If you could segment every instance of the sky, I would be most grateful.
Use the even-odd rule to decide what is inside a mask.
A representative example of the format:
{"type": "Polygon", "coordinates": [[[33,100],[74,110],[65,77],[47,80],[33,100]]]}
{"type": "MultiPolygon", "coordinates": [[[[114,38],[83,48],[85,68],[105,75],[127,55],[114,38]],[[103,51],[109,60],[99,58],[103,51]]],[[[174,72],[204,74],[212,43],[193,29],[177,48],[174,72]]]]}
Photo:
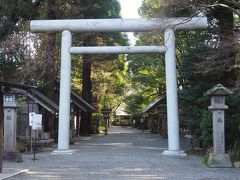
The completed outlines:
{"type": "Polygon", "coordinates": [[[123,18],[139,18],[139,16],[137,12],[138,8],[141,6],[142,2],[142,0],[119,0],[119,1],[121,5],[121,13],[123,18]]]}
{"type": "MultiPolygon", "coordinates": [[[[140,6],[141,6],[142,2],[142,0],[119,0],[119,1],[121,5],[121,12],[122,18],[139,18],[138,12],[137,11],[140,6]]],[[[135,43],[135,38],[133,34],[134,33],[127,33],[130,41],[130,45],[134,45],[135,43]]]]}

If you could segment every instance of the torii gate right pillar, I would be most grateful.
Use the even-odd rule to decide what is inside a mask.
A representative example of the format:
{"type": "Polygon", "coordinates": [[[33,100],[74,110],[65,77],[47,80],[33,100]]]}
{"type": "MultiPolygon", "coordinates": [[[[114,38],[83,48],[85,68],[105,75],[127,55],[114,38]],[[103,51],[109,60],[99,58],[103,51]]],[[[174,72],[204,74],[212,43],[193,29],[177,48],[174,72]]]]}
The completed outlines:
{"type": "Polygon", "coordinates": [[[187,155],[183,152],[185,151],[180,150],[179,126],[178,106],[177,87],[176,57],[175,42],[175,34],[173,29],[166,29],[165,32],[164,36],[166,49],[165,55],[166,77],[166,84],[167,104],[167,108],[168,130],[168,149],[163,152],[164,155],[187,155]]]}

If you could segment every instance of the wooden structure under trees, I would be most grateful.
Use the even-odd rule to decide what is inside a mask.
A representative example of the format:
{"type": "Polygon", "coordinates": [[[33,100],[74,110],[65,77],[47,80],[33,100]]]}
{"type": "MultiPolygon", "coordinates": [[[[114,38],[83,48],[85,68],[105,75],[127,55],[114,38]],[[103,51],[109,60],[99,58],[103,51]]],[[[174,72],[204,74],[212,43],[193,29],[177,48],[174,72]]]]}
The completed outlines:
{"type": "Polygon", "coordinates": [[[160,96],[151,103],[144,109],[142,111],[143,116],[145,117],[145,121],[147,121],[148,127],[153,133],[159,133],[163,136],[167,136],[167,120],[166,101],[166,97],[164,96],[160,96]]]}
{"type": "MultiPolygon", "coordinates": [[[[24,123],[21,123],[22,128],[22,132],[20,132],[20,135],[24,136],[25,133],[26,135],[26,129],[28,126],[28,113],[31,112],[35,112],[43,114],[43,122],[44,130],[50,133],[50,137],[56,140],[57,140],[58,120],[58,114],[59,108],[58,104],[54,102],[45,95],[39,91],[36,87],[32,86],[24,85],[16,83],[4,81],[0,81],[0,85],[4,88],[8,88],[15,89],[16,93],[27,96],[26,97],[26,106],[21,105],[21,110],[23,114],[21,116],[21,120],[24,120],[24,123]],[[46,111],[54,115],[55,116],[54,120],[53,127],[49,127],[49,125],[48,120],[46,115],[46,111]],[[53,130],[52,132],[49,130],[53,130]]],[[[95,112],[96,110],[91,105],[86,102],[79,96],[74,92],[71,92],[71,117],[72,115],[71,121],[74,123],[70,123],[72,124],[71,130],[72,128],[72,135],[79,136],[80,134],[80,117],[81,111],[86,112],[95,112]],[[73,124],[76,124],[75,128],[73,124]],[[73,121],[75,120],[75,123],[73,121]]],[[[58,91],[59,89],[60,88],[56,87],[56,92],[58,96],[58,91]]]]}
{"type": "MultiPolygon", "coordinates": [[[[157,98],[144,109],[140,112],[142,113],[148,127],[153,133],[158,133],[164,137],[165,137],[168,135],[167,128],[167,113],[166,100],[166,96],[161,96],[157,98]]],[[[178,109],[179,115],[179,119],[180,131],[182,131],[182,132],[186,130],[186,125],[184,121],[184,114],[183,110],[180,105],[178,109]]],[[[182,100],[180,98],[179,102],[180,100],[179,104],[182,104],[182,100]]]]}

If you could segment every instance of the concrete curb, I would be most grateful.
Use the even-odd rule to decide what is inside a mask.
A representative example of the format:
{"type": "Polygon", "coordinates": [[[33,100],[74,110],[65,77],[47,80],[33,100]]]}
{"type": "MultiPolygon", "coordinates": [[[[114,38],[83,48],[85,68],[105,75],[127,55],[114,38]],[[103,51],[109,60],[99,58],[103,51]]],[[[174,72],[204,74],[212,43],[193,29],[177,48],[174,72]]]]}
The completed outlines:
{"type": "Polygon", "coordinates": [[[0,174],[0,180],[8,179],[8,178],[19,175],[20,174],[25,173],[31,170],[29,169],[25,169],[18,172],[14,173],[9,173],[3,174],[5,173],[0,174]]]}

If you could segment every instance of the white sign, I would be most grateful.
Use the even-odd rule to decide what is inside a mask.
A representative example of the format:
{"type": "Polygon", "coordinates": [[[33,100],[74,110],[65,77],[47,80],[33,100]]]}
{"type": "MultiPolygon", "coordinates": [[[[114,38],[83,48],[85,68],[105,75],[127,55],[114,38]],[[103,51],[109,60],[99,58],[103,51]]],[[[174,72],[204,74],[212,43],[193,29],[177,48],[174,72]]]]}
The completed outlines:
{"type": "Polygon", "coordinates": [[[29,115],[29,126],[32,126],[33,124],[33,118],[36,113],[34,112],[30,112],[29,115]]]}
{"type": "Polygon", "coordinates": [[[42,129],[42,114],[34,114],[33,118],[33,122],[32,127],[33,130],[42,129]]]}

